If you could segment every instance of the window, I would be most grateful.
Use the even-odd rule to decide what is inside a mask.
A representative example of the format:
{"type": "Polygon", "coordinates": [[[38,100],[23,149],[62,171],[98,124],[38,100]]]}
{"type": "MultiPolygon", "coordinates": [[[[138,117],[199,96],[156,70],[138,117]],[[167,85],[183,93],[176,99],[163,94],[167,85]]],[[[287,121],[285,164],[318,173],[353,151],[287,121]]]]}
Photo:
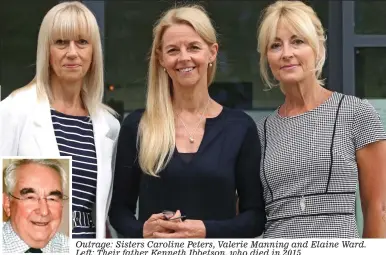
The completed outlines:
{"type": "Polygon", "coordinates": [[[56,0],[47,0],[43,1],[8,1],[2,12],[2,19],[6,26],[2,26],[1,37],[1,46],[0,51],[1,67],[0,85],[2,85],[2,99],[9,95],[12,91],[29,83],[35,75],[36,53],[38,33],[40,26],[44,16],[52,7],[59,2],[56,0]]]}
{"type": "Polygon", "coordinates": [[[114,91],[106,91],[106,101],[112,100],[124,102],[124,111],[130,111],[135,109],[144,107],[145,99],[146,85],[148,62],[148,58],[152,42],[152,28],[154,23],[161,14],[169,5],[168,3],[155,1],[149,2],[141,1],[105,1],[105,63],[106,75],[105,79],[106,85],[114,85],[114,91]]]}
{"type": "MultiPolygon", "coordinates": [[[[275,109],[283,100],[283,96],[279,88],[265,92],[259,73],[259,56],[257,52],[257,42],[256,38],[258,21],[262,9],[274,1],[200,1],[199,3],[204,5],[210,16],[218,33],[219,46],[218,65],[215,82],[210,88],[210,92],[215,99],[231,107],[252,110],[275,109]]],[[[172,5],[164,1],[157,2],[117,1],[105,1],[105,41],[106,85],[114,85],[114,91],[106,91],[106,100],[122,101],[125,112],[144,107],[145,100],[148,57],[152,41],[152,27],[163,11],[167,10],[172,5]]],[[[327,29],[328,2],[322,1],[309,1],[318,14],[327,29]]]]}
{"type": "Polygon", "coordinates": [[[368,1],[360,0],[355,2],[355,32],[358,34],[386,34],[386,26],[383,24],[386,24],[386,14],[385,16],[386,2],[384,1],[368,1]]]}
{"type": "Polygon", "coordinates": [[[355,74],[356,96],[363,98],[386,98],[386,47],[384,48],[355,48],[355,55],[356,57],[355,62],[355,74]]]}

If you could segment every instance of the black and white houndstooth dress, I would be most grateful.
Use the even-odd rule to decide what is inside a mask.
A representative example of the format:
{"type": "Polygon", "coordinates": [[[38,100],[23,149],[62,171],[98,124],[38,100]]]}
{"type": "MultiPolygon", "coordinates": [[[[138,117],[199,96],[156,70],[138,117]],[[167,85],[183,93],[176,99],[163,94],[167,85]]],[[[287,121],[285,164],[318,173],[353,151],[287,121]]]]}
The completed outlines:
{"type": "Polygon", "coordinates": [[[386,134],[379,117],[374,108],[365,100],[334,92],[329,99],[315,109],[300,115],[288,117],[281,117],[277,110],[270,116],[261,120],[258,124],[258,129],[262,147],[261,178],[264,189],[264,196],[266,205],[267,221],[264,234],[264,238],[354,238],[358,237],[355,214],[355,203],[358,175],[358,171],[355,154],[357,150],[369,144],[386,138],[386,134]]]}

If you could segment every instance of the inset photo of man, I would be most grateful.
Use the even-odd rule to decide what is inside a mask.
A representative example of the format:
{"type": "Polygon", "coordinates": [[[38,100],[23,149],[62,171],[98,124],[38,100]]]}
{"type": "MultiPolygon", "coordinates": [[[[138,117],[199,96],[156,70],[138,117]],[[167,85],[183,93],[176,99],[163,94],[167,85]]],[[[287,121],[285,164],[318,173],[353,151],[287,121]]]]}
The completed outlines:
{"type": "Polygon", "coordinates": [[[57,159],[25,158],[16,157],[18,158],[4,158],[0,160],[2,164],[3,174],[3,209],[2,246],[2,253],[69,253],[69,241],[70,222],[69,202],[69,177],[71,173],[71,161],[69,157],[61,157],[57,159]]]}

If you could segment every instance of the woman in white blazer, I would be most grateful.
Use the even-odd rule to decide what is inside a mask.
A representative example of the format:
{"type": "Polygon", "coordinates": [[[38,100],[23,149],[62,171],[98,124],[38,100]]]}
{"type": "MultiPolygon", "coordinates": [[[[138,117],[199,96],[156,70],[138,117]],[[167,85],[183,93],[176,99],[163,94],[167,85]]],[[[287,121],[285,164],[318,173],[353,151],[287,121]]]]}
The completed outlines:
{"type": "Polygon", "coordinates": [[[107,214],[110,201],[114,164],[114,150],[120,127],[119,121],[114,117],[115,112],[102,103],[104,83],[102,50],[98,26],[94,16],[81,2],[65,2],[57,5],[48,12],[44,18],[39,31],[37,52],[36,75],[30,84],[15,91],[0,103],[0,156],[40,156],[45,157],[72,156],[72,193],[73,227],[72,232],[73,238],[105,238],[107,214]]]}

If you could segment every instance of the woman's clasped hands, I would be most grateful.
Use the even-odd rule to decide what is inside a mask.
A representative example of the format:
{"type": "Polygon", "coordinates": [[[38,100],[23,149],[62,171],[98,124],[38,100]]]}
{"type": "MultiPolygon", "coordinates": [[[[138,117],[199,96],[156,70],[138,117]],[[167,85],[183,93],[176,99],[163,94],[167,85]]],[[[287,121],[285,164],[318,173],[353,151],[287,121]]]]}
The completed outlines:
{"type": "Polygon", "coordinates": [[[200,220],[185,220],[187,216],[181,215],[180,209],[175,212],[171,211],[163,211],[162,213],[154,214],[144,223],[143,230],[143,237],[146,238],[205,238],[206,234],[205,224],[200,220]]]}

